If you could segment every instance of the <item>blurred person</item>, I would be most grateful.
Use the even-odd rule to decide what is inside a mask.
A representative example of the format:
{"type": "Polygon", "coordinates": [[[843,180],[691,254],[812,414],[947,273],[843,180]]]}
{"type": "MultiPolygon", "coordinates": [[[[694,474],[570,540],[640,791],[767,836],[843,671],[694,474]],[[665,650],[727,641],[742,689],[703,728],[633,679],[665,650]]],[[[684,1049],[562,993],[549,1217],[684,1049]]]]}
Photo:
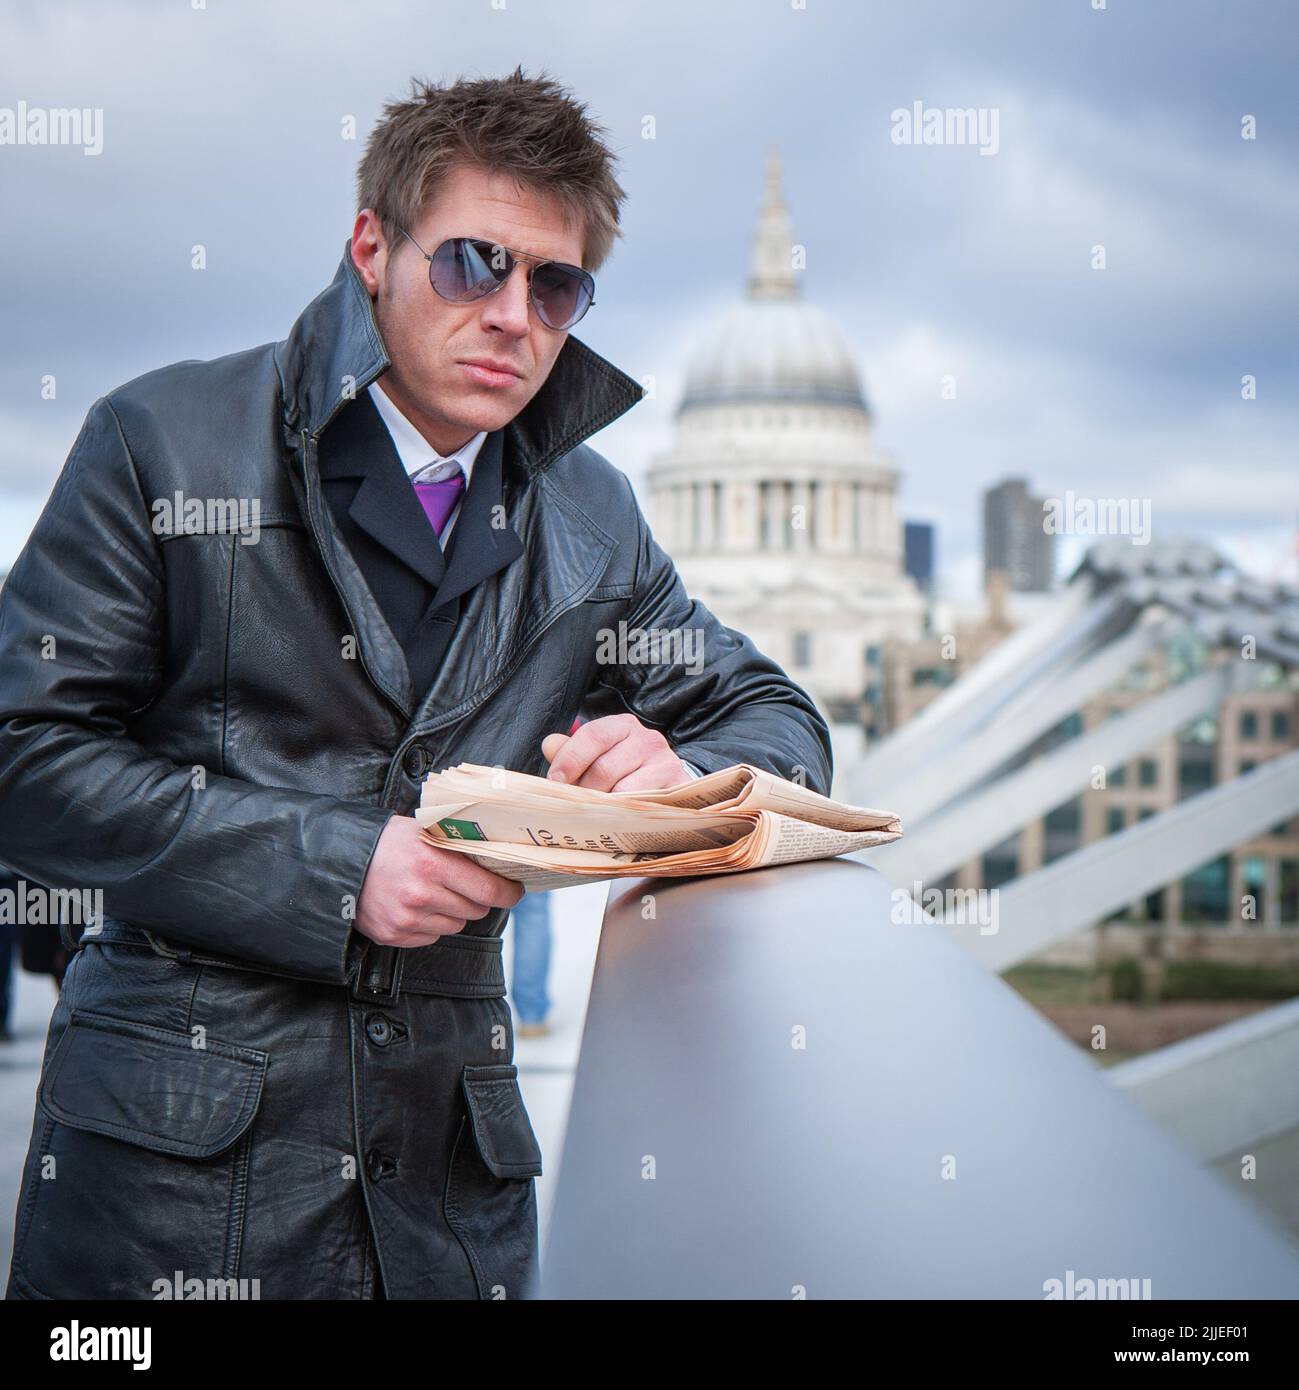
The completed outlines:
{"type": "Polygon", "coordinates": [[[514,929],[514,951],[511,984],[511,993],[518,1019],[516,1034],[522,1038],[538,1038],[549,1033],[548,1016],[551,1004],[547,987],[552,947],[551,908],[552,892],[527,892],[512,910],[510,918],[514,929]]]}

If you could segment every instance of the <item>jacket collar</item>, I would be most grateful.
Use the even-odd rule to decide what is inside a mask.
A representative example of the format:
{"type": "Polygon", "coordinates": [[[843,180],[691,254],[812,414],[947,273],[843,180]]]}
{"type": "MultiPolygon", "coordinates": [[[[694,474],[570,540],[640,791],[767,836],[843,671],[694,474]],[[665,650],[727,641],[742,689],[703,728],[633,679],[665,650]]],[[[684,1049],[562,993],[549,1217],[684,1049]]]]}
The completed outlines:
{"type": "Polygon", "coordinates": [[[337,417],[320,445],[318,468],[322,481],[353,479],[357,483],[347,505],[351,520],[434,589],[433,608],[439,608],[516,559],[524,548],[513,526],[492,526],[493,507],[502,501],[502,430],[487,433],[480,450],[445,554],[436,540],[383,421],[367,390],[361,392],[356,401],[337,417]],[[457,546],[457,539],[469,535],[473,542],[457,546]]]}
{"type": "MultiPolygon", "coordinates": [[[[371,299],[353,264],[349,239],[332,283],[307,306],[277,351],[282,383],[285,428],[295,436],[304,430],[316,437],[326,428],[337,411],[392,366],[378,328],[371,299]]],[[[505,426],[505,457],[511,466],[527,471],[543,471],[555,460],[624,413],[647,393],[637,382],[570,334],[542,387],[519,415],[505,426]]]]}

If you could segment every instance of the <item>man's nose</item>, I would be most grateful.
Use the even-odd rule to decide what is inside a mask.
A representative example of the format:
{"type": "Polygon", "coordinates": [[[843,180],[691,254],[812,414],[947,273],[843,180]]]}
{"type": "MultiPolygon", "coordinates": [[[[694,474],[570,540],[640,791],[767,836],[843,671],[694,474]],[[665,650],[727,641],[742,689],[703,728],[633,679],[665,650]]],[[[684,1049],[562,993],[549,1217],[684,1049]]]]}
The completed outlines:
{"type": "Polygon", "coordinates": [[[482,318],[484,326],[497,329],[515,337],[523,337],[529,332],[529,290],[526,266],[517,262],[506,282],[485,300],[482,318]]]}

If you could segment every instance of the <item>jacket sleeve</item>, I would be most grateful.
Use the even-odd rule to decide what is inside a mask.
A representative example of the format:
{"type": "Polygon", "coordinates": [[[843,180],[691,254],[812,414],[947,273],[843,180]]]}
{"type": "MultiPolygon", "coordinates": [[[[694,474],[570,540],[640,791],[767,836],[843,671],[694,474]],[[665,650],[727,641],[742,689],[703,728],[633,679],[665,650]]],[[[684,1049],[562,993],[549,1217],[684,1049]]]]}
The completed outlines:
{"type": "Polygon", "coordinates": [[[632,599],[628,611],[625,646],[618,651],[629,658],[602,666],[602,685],[642,722],[663,732],[681,759],[706,773],[744,761],[829,795],[833,768],[829,728],[809,695],[741,633],[721,623],[703,603],[691,599],[671,559],[655,540],[629,484],[624,478],[634,516],[637,551],[632,599]],[[641,660],[634,646],[638,630],[646,633],[641,660]]]}
{"type": "Polygon", "coordinates": [[[191,768],[152,754],[127,735],[134,720],[156,700],[164,681],[165,586],[162,560],[133,460],[109,400],[93,405],[36,527],[0,592],[0,860],[22,875],[54,888],[101,891],[104,913],[194,949],[230,955],[312,978],[342,982],[347,975],[351,913],[373,849],[390,812],[324,795],[260,786],[211,773],[195,779],[191,768]]]}

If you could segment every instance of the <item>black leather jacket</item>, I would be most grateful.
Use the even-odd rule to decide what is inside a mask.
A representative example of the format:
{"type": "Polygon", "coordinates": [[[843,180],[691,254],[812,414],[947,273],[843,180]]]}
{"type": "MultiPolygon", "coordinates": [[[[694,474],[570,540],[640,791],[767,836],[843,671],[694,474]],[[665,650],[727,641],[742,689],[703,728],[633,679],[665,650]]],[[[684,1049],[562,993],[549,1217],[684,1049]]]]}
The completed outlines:
{"type": "Polygon", "coordinates": [[[34,532],[0,595],[0,860],[39,883],[102,891],[108,922],[73,959],[51,1028],[18,1220],[11,1295],[151,1297],[156,1278],[259,1278],[261,1297],[373,1296],[376,1256],[389,1297],[524,1294],[536,1236],[533,1182],[541,1160],[518,1092],[500,962],[501,909],[429,948],[368,950],[351,919],[372,850],[389,816],[412,811],[425,772],[464,760],[539,772],[541,738],[585,715],[629,709],[703,771],[745,760],[829,790],[829,733],[806,694],[747,640],[690,599],[647,525],[625,476],[582,441],[640,399],[640,386],[572,336],[539,394],[503,432],[501,565],[472,572],[431,685],[416,690],[405,657],[323,499],[318,454],[322,432],[390,365],[364,288],[346,252],[331,285],[307,307],[286,340],[208,362],[183,362],[145,375],[95,402],[34,532]],[[704,667],[598,664],[598,631],[701,628],[704,667]],[[248,545],[219,507],[159,509],[181,499],[258,499],[258,539],[248,545]],[[41,1182],[40,1159],[57,1156],[59,1182],[41,1182]]]}

